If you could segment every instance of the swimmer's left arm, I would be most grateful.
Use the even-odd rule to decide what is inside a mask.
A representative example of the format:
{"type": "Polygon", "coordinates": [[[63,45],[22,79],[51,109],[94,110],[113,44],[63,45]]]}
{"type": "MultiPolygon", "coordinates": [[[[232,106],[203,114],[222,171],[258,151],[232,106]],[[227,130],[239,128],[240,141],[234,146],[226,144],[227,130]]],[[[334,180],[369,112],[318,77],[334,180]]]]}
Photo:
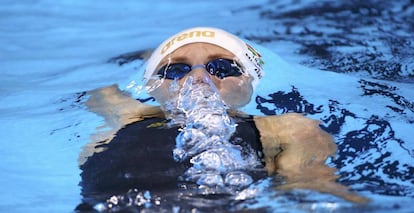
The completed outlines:
{"type": "Polygon", "coordinates": [[[336,145],[333,140],[333,138],[319,127],[319,122],[308,118],[298,113],[289,113],[277,116],[254,117],[255,123],[260,133],[262,145],[267,159],[273,159],[267,167],[268,171],[272,174],[275,170],[286,169],[292,170],[297,169],[300,171],[302,167],[310,165],[323,164],[329,156],[334,156],[336,152],[336,145]]]}
{"type": "Polygon", "coordinates": [[[270,174],[277,173],[285,178],[286,183],[278,187],[280,189],[292,189],[296,188],[311,189],[336,195],[348,200],[362,203],[367,201],[367,199],[349,191],[347,187],[336,182],[337,176],[335,175],[336,169],[324,165],[327,158],[336,154],[337,147],[333,140],[332,136],[321,129],[318,121],[307,118],[300,114],[292,113],[276,116],[255,117],[254,121],[260,133],[261,141],[265,158],[266,168],[270,174]]]}

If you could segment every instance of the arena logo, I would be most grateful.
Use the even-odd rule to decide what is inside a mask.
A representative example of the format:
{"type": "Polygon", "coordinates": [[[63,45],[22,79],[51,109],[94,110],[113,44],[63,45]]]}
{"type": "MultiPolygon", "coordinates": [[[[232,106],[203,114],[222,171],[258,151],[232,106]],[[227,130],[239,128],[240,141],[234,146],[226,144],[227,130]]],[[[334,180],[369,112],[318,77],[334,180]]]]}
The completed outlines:
{"type": "Polygon", "coordinates": [[[161,50],[161,54],[163,54],[172,46],[177,42],[180,42],[190,38],[202,37],[209,38],[214,38],[215,36],[215,32],[213,31],[189,31],[191,32],[187,32],[173,38],[165,44],[165,45],[161,50]]]}

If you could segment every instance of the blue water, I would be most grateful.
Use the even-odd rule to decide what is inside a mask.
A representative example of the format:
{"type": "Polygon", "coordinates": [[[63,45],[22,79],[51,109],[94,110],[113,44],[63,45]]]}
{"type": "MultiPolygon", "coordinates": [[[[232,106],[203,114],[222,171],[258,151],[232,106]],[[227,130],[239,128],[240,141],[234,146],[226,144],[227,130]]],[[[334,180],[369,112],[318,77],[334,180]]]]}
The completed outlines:
{"type": "Polygon", "coordinates": [[[142,61],[138,60],[121,66],[108,60],[121,54],[155,47],[161,41],[177,31],[194,26],[209,26],[222,28],[257,43],[257,47],[264,57],[266,76],[255,92],[255,99],[242,110],[251,114],[278,114],[286,112],[304,112],[310,117],[321,120],[324,127],[333,134],[340,150],[337,157],[329,160],[328,164],[339,168],[340,182],[372,200],[370,204],[359,206],[329,195],[299,190],[288,195],[266,189],[253,202],[245,203],[246,207],[251,209],[265,207],[275,210],[292,212],[329,211],[378,211],[409,212],[414,198],[414,142],[412,138],[414,124],[414,101],[413,22],[411,18],[414,8],[408,0],[381,5],[376,1],[356,3],[321,1],[180,1],[102,1],[98,2],[38,0],[16,1],[3,0],[0,5],[0,141],[2,145],[0,166],[2,191],[0,197],[0,212],[71,212],[80,202],[78,155],[98,126],[103,124],[102,118],[88,112],[83,104],[85,91],[116,84],[122,88],[142,70],[142,61]],[[282,103],[277,100],[288,100],[282,103]]]}

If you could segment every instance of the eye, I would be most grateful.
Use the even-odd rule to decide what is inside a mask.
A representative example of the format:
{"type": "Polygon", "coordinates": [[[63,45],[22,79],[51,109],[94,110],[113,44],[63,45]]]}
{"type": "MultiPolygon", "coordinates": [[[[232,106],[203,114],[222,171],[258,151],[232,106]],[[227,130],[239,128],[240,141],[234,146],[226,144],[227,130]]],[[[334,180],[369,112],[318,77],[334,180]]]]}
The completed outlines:
{"type": "Polygon", "coordinates": [[[242,75],[242,71],[241,67],[233,60],[227,59],[218,58],[220,59],[215,59],[211,61],[206,65],[206,69],[208,70],[211,75],[215,75],[217,77],[221,79],[226,78],[224,77],[234,76],[236,77],[242,75]]]}
{"type": "Polygon", "coordinates": [[[164,78],[172,80],[176,79],[180,79],[184,77],[185,75],[191,71],[191,66],[187,64],[181,63],[176,63],[172,64],[168,64],[161,67],[157,73],[157,74],[160,78],[164,78]]]}

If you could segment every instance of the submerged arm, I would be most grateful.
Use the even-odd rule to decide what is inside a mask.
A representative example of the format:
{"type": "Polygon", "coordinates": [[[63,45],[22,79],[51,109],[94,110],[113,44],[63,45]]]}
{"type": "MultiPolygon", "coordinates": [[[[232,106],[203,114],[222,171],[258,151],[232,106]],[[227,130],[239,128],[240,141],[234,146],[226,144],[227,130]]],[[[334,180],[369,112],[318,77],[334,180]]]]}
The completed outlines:
{"type": "Polygon", "coordinates": [[[255,122],[261,136],[261,140],[265,157],[266,168],[270,174],[277,173],[285,178],[286,183],[278,187],[280,189],[292,189],[297,188],[317,190],[321,192],[333,194],[348,200],[356,202],[367,202],[366,198],[361,197],[349,191],[348,188],[336,182],[338,176],[334,175],[337,169],[326,166],[325,162],[329,156],[334,156],[337,148],[331,136],[323,130],[319,128],[319,122],[315,120],[309,119],[299,114],[292,113],[277,116],[255,117],[255,122]]]}
{"type": "Polygon", "coordinates": [[[109,128],[109,130],[97,132],[91,136],[91,142],[85,145],[78,159],[80,165],[84,163],[88,156],[90,156],[94,153],[102,151],[97,145],[101,143],[107,143],[111,141],[117,131],[126,125],[135,122],[140,121],[146,118],[159,117],[165,117],[159,106],[152,106],[144,104],[123,93],[116,85],[111,86],[98,89],[88,92],[89,98],[86,103],[88,110],[102,116],[105,120],[105,124],[99,128],[109,128]]]}
{"type": "Polygon", "coordinates": [[[152,106],[144,104],[123,93],[115,84],[111,86],[102,88],[90,91],[89,93],[90,97],[86,103],[88,110],[97,114],[101,116],[105,119],[106,125],[112,128],[119,128],[127,124],[137,121],[143,120],[144,118],[155,117],[163,117],[164,115],[161,110],[159,106],[152,106]]]}

